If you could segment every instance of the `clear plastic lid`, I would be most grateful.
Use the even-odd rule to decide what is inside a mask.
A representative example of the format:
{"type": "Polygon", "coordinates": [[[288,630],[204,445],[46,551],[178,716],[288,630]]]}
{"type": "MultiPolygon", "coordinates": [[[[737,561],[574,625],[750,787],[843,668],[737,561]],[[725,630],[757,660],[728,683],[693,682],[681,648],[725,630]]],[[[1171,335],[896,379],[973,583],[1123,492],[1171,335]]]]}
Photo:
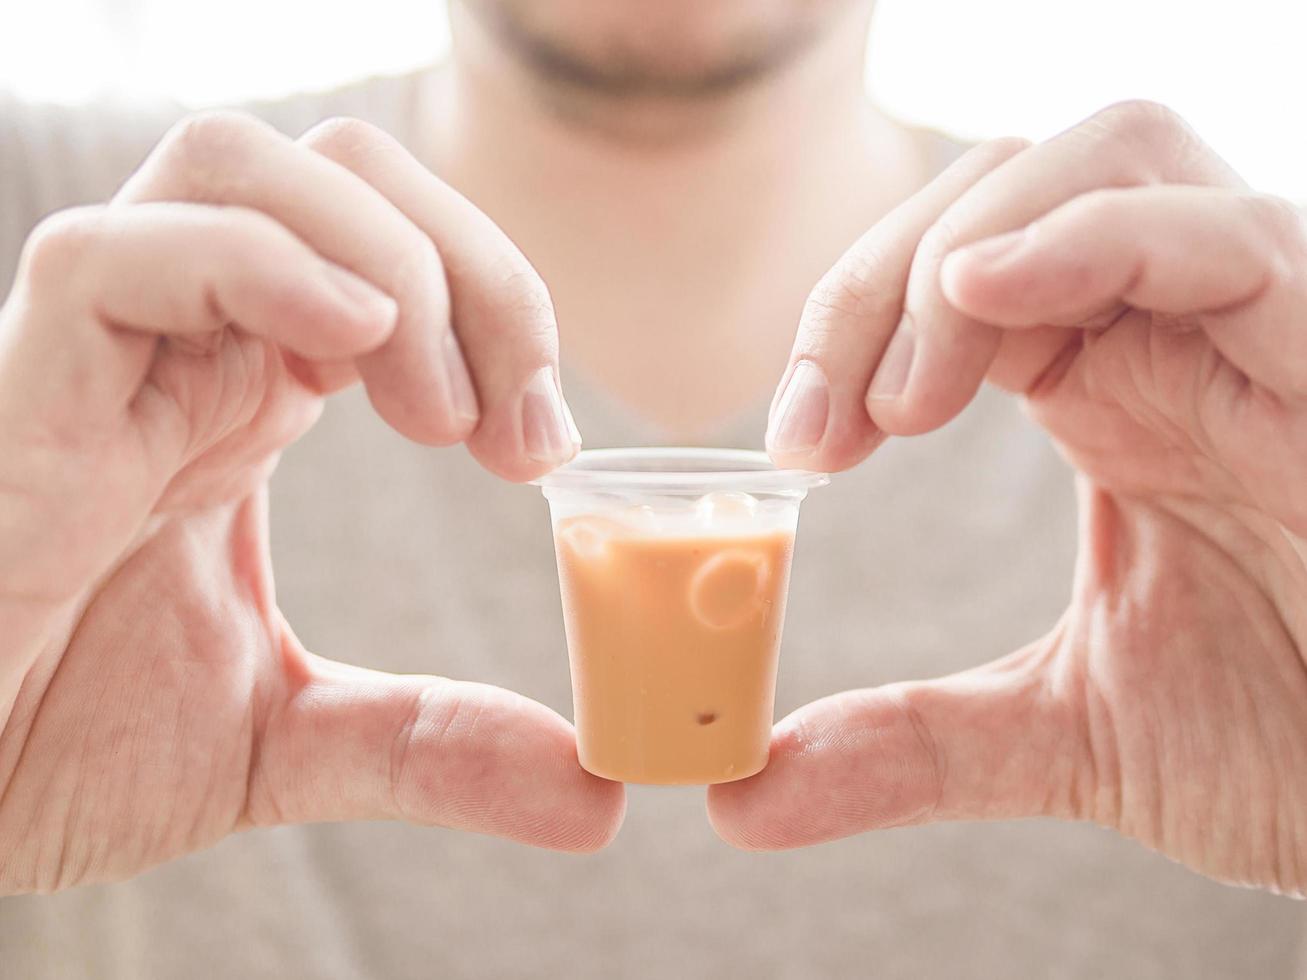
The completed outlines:
{"type": "Polygon", "coordinates": [[[765,453],[738,449],[668,448],[593,449],[582,452],[571,462],[532,482],[542,487],[547,497],[557,492],[626,492],[674,495],[700,495],[723,491],[802,498],[809,489],[829,484],[829,476],[823,473],[776,468],[765,453]]]}

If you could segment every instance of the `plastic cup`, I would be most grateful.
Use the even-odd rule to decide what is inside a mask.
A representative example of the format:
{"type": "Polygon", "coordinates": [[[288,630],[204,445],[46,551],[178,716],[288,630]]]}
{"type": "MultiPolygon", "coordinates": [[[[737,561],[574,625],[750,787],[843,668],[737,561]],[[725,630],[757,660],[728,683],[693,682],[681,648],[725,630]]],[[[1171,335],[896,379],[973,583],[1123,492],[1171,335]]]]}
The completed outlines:
{"type": "Polygon", "coordinates": [[[810,488],[829,482],[824,474],[775,469],[764,454],[739,450],[645,448],[589,451],[538,481],[550,505],[569,654],[580,765],[590,772],[617,781],[652,784],[709,784],[745,778],[763,769],[768,758],[778,657],[799,506],[810,488]]]}

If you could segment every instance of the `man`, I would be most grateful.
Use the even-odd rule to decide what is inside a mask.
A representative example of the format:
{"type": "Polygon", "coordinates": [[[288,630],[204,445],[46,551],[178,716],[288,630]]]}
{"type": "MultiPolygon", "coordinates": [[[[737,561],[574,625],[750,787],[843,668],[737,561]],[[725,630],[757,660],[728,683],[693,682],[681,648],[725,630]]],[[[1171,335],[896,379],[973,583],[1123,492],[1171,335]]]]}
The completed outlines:
{"type": "MultiPolygon", "coordinates": [[[[812,499],[797,561],[786,657],[786,708],[847,686],[863,691],[816,702],[780,724],[769,769],[709,793],[709,818],[724,839],[745,848],[784,849],[906,823],[1048,814],[1108,824],[1213,877],[1296,893],[1305,887],[1302,219],[1250,191],[1180,123],[1155,106],[1115,107],[1042,146],[986,143],[929,180],[951,154],[880,117],[862,98],[862,42],[870,9],[857,5],[502,3],[455,6],[456,58],[447,70],[259,111],[298,134],[311,120],[351,113],[373,121],[326,123],[295,142],[242,115],[205,115],[179,124],[104,206],[45,221],[27,240],[4,311],[0,351],[3,594],[0,880],[8,892],[47,891],[129,876],[197,852],[121,884],[7,902],[0,930],[16,975],[1224,975],[1289,969],[1298,911],[1288,903],[1208,887],[1142,852],[1072,826],[964,827],[849,838],[845,844],[775,858],[731,852],[711,836],[689,793],[634,792],[626,832],[614,848],[584,860],[443,831],[357,824],[233,831],[378,817],[478,831],[559,850],[592,851],[613,840],[624,793],[577,768],[570,727],[540,702],[467,683],[343,665],[489,679],[566,709],[565,672],[542,506],[524,489],[403,441],[460,443],[495,477],[522,480],[570,458],[580,443],[559,383],[554,311],[566,351],[567,395],[590,442],[756,439],[773,385],[768,445],[781,463],[843,471],[886,441],[938,428],[970,402],[983,377],[1024,396],[1082,476],[1080,553],[1069,609],[1066,477],[1047,447],[997,393],[986,395],[956,425],[899,445],[812,499]],[[945,671],[1018,648],[1001,662],[934,682],[866,688],[945,671]],[[311,430],[326,394],[363,382],[311,430]],[[275,483],[270,523],[264,488],[281,449],[291,449],[275,483]]],[[[122,171],[45,191],[44,133],[88,147],[96,120],[34,122],[14,109],[5,161],[5,214],[26,207],[23,230],[51,207],[110,194],[122,171]]]]}

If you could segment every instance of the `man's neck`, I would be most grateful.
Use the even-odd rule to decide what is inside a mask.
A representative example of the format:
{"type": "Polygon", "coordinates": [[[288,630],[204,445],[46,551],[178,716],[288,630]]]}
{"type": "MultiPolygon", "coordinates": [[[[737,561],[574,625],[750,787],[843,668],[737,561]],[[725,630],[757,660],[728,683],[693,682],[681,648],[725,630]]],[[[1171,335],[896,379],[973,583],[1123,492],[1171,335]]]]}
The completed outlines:
{"type": "Polygon", "coordinates": [[[865,24],[831,32],[773,75],[742,90],[697,103],[620,101],[542,86],[475,22],[456,23],[457,57],[434,80],[424,111],[431,127],[426,153],[435,169],[506,229],[545,278],[554,297],[569,366],[627,399],[631,408],[674,435],[693,438],[764,399],[782,368],[804,298],[818,277],[858,234],[922,182],[926,168],[917,143],[874,111],[863,94],[862,70],[865,24]]]}

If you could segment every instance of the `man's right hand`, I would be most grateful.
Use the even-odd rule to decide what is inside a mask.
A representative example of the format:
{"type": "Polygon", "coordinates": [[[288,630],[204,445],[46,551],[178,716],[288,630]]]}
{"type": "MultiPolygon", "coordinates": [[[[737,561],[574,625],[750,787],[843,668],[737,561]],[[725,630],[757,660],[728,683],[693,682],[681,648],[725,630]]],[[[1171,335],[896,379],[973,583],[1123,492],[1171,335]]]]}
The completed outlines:
{"type": "Polygon", "coordinates": [[[499,689],[429,677],[398,677],[327,661],[305,652],[277,610],[268,551],[265,484],[280,451],[313,424],[326,394],[361,379],[379,415],[407,437],[435,446],[464,442],[488,470],[512,480],[531,479],[571,457],[580,441],[558,389],[554,314],[544,284],[498,228],[382,133],[357,121],[332,121],[293,143],[252,118],[226,113],[192,117],[173,130],[109,205],[55,214],[32,234],[0,323],[0,893],[49,890],[128,875],[254,825],[387,817],[490,833],[548,847],[590,851],[610,840],[622,818],[623,789],[579,769],[571,726],[544,706],[499,689]]]}

